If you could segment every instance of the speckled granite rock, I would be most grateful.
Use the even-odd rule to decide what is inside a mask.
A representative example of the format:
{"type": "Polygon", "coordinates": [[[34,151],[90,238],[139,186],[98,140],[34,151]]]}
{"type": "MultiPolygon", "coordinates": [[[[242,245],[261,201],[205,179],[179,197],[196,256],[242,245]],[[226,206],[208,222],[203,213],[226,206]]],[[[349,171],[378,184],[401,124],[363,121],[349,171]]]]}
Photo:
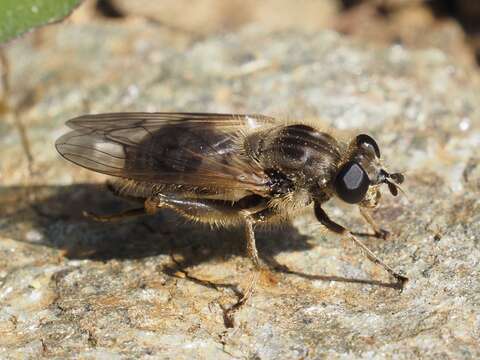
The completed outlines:
{"type": "MultiPolygon", "coordinates": [[[[476,358],[480,356],[480,246],[480,112],[480,82],[474,69],[462,67],[439,50],[410,51],[399,46],[377,48],[351,42],[332,32],[266,34],[254,26],[232,34],[195,41],[139,20],[120,23],[63,24],[12,43],[6,51],[11,63],[12,96],[8,101],[21,107],[20,118],[27,128],[34,161],[31,175],[11,113],[0,118],[0,353],[7,358],[39,357],[118,358],[286,358],[476,358]],[[292,273],[276,272],[262,279],[250,304],[237,313],[235,328],[225,328],[222,307],[234,301],[239,288],[246,284],[251,263],[243,257],[242,231],[213,231],[186,223],[169,213],[113,225],[88,222],[81,214],[83,209],[107,212],[130,206],[107,193],[102,186],[104,177],[68,164],[55,153],[53,141],[66,130],[63,121],[83,113],[115,110],[253,112],[294,117],[312,117],[339,129],[368,132],[376,137],[391,168],[406,172],[405,189],[410,200],[385,196],[381,207],[374,213],[377,220],[393,232],[388,241],[366,237],[364,241],[386,261],[411,279],[402,293],[381,284],[365,284],[364,279],[387,281],[385,274],[358,253],[349,243],[323,231],[308,211],[287,228],[259,234],[259,249],[266,260],[288,266],[292,273]]],[[[365,230],[356,209],[336,203],[328,207],[333,217],[354,229],[365,230]]]]}

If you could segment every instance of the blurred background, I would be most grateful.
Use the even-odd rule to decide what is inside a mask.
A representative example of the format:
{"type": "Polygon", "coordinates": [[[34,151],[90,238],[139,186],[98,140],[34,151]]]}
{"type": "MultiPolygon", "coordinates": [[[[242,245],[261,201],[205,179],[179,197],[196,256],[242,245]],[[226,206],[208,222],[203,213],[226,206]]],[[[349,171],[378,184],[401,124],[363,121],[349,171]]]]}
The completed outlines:
{"type": "MultiPolygon", "coordinates": [[[[480,1],[472,0],[301,0],[294,1],[286,0],[228,0],[168,0],[156,1],[140,0],[136,1],[122,0],[63,0],[71,3],[69,10],[75,9],[66,19],[60,20],[66,13],[59,17],[52,16],[59,24],[50,26],[60,26],[64,23],[115,22],[146,22],[157,25],[164,32],[170,32],[169,45],[181,49],[187,48],[195,42],[211,36],[237,31],[248,26],[267,32],[292,31],[314,32],[326,29],[330,29],[344,35],[364,42],[386,46],[396,44],[412,49],[437,48],[455,58],[457,62],[467,65],[475,64],[480,66],[480,1]]],[[[0,111],[7,106],[1,101],[8,86],[8,58],[1,49],[16,40],[10,40],[0,45],[0,111]]],[[[49,36],[41,34],[48,30],[49,26],[36,28],[32,36],[39,46],[49,36]]],[[[52,21],[42,19],[38,24],[52,21]]],[[[24,0],[27,5],[36,1],[24,0]]],[[[36,7],[32,6],[31,12],[37,12],[36,7]]],[[[33,26],[25,24],[25,30],[33,26]]]]}
{"type": "Polygon", "coordinates": [[[93,17],[119,21],[135,19],[144,19],[196,39],[218,33],[235,31],[244,26],[251,25],[272,31],[295,29],[310,31],[318,31],[324,29],[332,29],[346,35],[370,42],[385,44],[397,43],[413,48],[437,47],[467,62],[475,61],[480,64],[480,1],[472,0],[299,0],[265,0],[261,1],[249,0],[170,0],[156,1],[140,0],[136,1],[122,0],[88,0],[74,15],[72,21],[88,21],[93,17]]]}
{"type": "MultiPolygon", "coordinates": [[[[406,50],[438,49],[460,64],[478,72],[480,61],[480,1],[464,0],[281,0],[164,0],[160,1],[138,0],[65,0],[65,9],[56,10],[60,15],[46,13],[34,26],[25,22],[17,34],[30,30],[17,39],[9,37],[0,46],[0,114],[6,114],[17,129],[28,158],[34,158],[28,145],[27,131],[18,114],[28,111],[48,85],[57,86],[53,76],[39,76],[37,86],[35,79],[18,80],[26,75],[14,76],[15,66],[26,62],[25,56],[21,52],[17,55],[7,54],[9,48],[21,48],[20,44],[28,44],[38,49],[47,49],[50,45],[59,44],[58,38],[62,36],[62,26],[66,24],[76,25],[80,32],[82,24],[88,25],[91,32],[97,26],[107,28],[111,26],[125,30],[125,43],[116,45],[112,51],[125,58],[134,53],[145,51],[155,39],[155,35],[148,35],[149,42],[129,44],[129,34],[137,33],[141,27],[146,32],[158,30],[158,46],[163,41],[168,49],[185,50],[208,38],[235,32],[246,27],[265,34],[296,32],[315,34],[322,30],[332,30],[346,37],[367,45],[386,47],[397,45],[406,50]],[[44,26],[37,25],[53,22],[57,23],[44,26]]],[[[40,13],[35,0],[21,0],[26,4],[19,17],[13,12],[12,17],[15,21],[22,17],[40,13]]],[[[251,61],[251,68],[238,70],[252,73],[267,68],[273,64],[251,61]]],[[[82,73],[83,69],[73,68],[80,80],[91,83],[93,74],[82,73]]],[[[132,85],[125,91],[133,98],[138,96],[138,87],[132,85]]],[[[89,111],[89,94],[81,99],[83,111],[89,111]]],[[[58,66],[62,59],[49,57],[46,61],[53,67],[58,66]]],[[[160,111],[159,107],[147,106],[147,108],[134,107],[135,110],[160,111]]],[[[0,16],[2,11],[10,12],[10,8],[0,4],[0,16]]],[[[166,54],[159,54],[151,62],[159,61],[166,54]]],[[[220,104],[225,96],[219,93],[216,101],[220,104]]],[[[11,21],[7,18],[2,27],[8,26],[11,21]]],[[[293,111],[282,108],[281,112],[293,111]]],[[[15,0],[5,2],[15,4],[15,0]]],[[[216,111],[223,111],[221,106],[216,111]]],[[[40,0],[47,3],[51,0],[40,0]]],[[[234,111],[230,106],[227,110],[234,111]]]]}

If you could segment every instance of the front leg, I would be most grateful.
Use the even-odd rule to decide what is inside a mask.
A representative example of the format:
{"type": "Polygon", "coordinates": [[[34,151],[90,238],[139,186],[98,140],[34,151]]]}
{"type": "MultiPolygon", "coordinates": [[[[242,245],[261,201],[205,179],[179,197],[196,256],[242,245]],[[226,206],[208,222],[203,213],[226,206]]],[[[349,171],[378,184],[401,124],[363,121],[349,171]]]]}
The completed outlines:
{"type": "Polygon", "coordinates": [[[359,240],[349,231],[342,226],[332,221],[321,207],[321,203],[315,201],[314,209],[316,218],[325,226],[330,230],[336,233],[344,235],[348,237],[353,241],[355,245],[359,246],[362,251],[367,257],[370,260],[374,263],[381,266],[391,275],[397,280],[398,286],[401,290],[408,279],[407,278],[394,271],[391,267],[386,264],[379,258],[365,245],[359,240]]]}
{"type": "Polygon", "coordinates": [[[381,228],[375,221],[369,211],[369,210],[364,207],[361,206],[359,207],[360,213],[364,219],[370,226],[374,232],[373,236],[385,240],[387,239],[390,233],[386,230],[381,228]]]}
{"type": "Polygon", "coordinates": [[[363,235],[372,236],[383,239],[385,240],[389,235],[388,231],[383,229],[379,226],[377,224],[371,215],[369,210],[377,207],[379,203],[381,197],[381,193],[377,187],[372,187],[374,188],[370,188],[365,197],[359,204],[359,208],[361,215],[364,219],[371,227],[374,233],[372,234],[360,234],[363,235]]]}

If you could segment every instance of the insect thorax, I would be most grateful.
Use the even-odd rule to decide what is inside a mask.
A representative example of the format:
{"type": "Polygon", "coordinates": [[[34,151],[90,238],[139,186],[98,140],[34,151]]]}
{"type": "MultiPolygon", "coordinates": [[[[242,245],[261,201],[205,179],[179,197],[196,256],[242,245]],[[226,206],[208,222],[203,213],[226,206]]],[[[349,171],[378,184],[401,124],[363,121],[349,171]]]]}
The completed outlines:
{"type": "Polygon", "coordinates": [[[268,130],[264,133],[258,133],[248,136],[246,147],[252,157],[256,159],[265,169],[271,180],[272,194],[288,193],[300,188],[307,189],[312,192],[319,192],[324,188],[328,187],[337,170],[337,166],[341,159],[339,145],[335,139],[327,133],[318,131],[308,125],[297,124],[268,130]]]}

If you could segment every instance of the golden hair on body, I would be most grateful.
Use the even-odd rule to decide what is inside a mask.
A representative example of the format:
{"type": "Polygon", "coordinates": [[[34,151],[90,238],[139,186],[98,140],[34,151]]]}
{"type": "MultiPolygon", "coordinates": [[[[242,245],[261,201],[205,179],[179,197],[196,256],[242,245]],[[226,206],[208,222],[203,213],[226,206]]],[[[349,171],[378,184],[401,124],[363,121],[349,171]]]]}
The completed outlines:
{"type": "MultiPolygon", "coordinates": [[[[170,208],[188,219],[217,226],[245,226],[248,254],[257,269],[261,267],[255,244],[254,227],[284,220],[312,204],[317,220],[330,230],[348,237],[374,262],[380,265],[397,280],[396,286],[401,288],[407,279],[382,262],[347,229],[331,220],[322,208],[323,204],[335,196],[347,203],[359,206],[361,213],[378,237],[385,237],[386,232],[378,227],[367,210],[378,205],[380,198],[380,186],[385,183],[393,196],[398,195],[398,184],[403,183],[403,175],[397,173],[391,174],[383,168],[379,146],[374,139],[363,133],[344,141],[321,127],[314,121],[279,120],[267,116],[252,114],[156,113],[112,113],[80,116],[66,123],[73,130],[56,140],[56,148],[64,158],[85,168],[115,177],[111,187],[116,194],[142,201],[143,207],[121,214],[106,216],[89,215],[96,220],[108,221],[144,213],[152,214],[162,208],[170,208]]],[[[236,309],[246,302],[253,290],[257,275],[256,271],[244,296],[231,309],[236,309]]]]}

